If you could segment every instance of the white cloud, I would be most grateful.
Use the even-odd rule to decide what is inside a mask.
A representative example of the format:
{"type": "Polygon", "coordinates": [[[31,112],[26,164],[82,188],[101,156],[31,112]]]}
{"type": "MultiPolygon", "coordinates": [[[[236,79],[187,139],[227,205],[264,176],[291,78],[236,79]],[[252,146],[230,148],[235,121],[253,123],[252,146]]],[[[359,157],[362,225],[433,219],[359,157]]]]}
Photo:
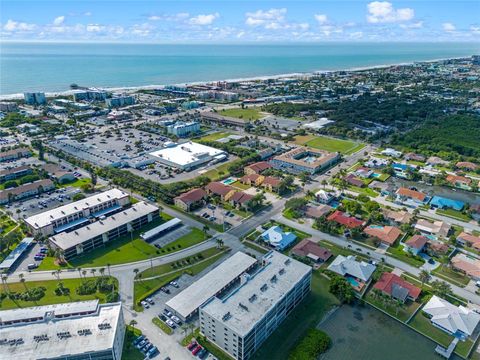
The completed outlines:
{"type": "Polygon", "coordinates": [[[478,26],[472,25],[471,27],[470,25],[470,30],[472,33],[478,35],[476,34],[480,35],[480,26],[478,26]]]}
{"type": "Polygon", "coordinates": [[[82,15],[86,16],[90,16],[93,14],[89,11],[86,12],[82,15]]]}
{"type": "Polygon", "coordinates": [[[172,14],[152,15],[147,17],[148,20],[153,21],[157,21],[161,20],[168,21],[181,21],[186,19],[190,17],[190,14],[185,12],[181,12],[181,13],[172,14]]]}
{"type": "Polygon", "coordinates": [[[65,20],[65,16],[59,16],[55,18],[53,22],[53,25],[57,26],[61,26],[64,22],[65,20]]]}
{"type": "Polygon", "coordinates": [[[414,19],[414,10],[410,8],[395,9],[391,3],[386,1],[375,1],[368,4],[367,7],[368,14],[367,15],[367,21],[370,23],[387,23],[408,21],[414,19]]]}
{"type": "Polygon", "coordinates": [[[418,21],[418,22],[407,24],[400,24],[400,27],[404,29],[419,29],[423,27],[423,21],[418,21]]]}
{"type": "Polygon", "coordinates": [[[446,32],[452,32],[456,31],[456,26],[453,24],[449,22],[447,22],[442,24],[442,29],[446,32]]]}
{"type": "Polygon", "coordinates": [[[189,19],[189,23],[192,25],[196,25],[201,26],[210,25],[220,16],[218,12],[213,14],[200,14],[189,19]]]}
{"type": "Polygon", "coordinates": [[[255,12],[250,12],[246,13],[246,25],[254,27],[259,26],[264,26],[275,27],[279,25],[273,25],[283,22],[285,18],[287,12],[286,8],[277,9],[273,8],[265,11],[263,10],[258,10],[255,12]]]}
{"type": "Polygon", "coordinates": [[[97,24],[89,24],[87,25],[86,26],[86,31],[89,32],[96,33],[104,31],[106,28],[105,26],[97,24]]]}
{"type": "Polygon", "coordinates": [[[314,17],[317,22],[322,25],[323,24],[325,24],[328,20],[328,19],[327,15],[323,14],[315,14],[314,17]]]}
{"type": "Polygon", "coordinates": [[[23,22],[19,22],[9,19],[5,24],[3,28],[5,31],[10,32],[27,32],[32,31],[36,29],[37,25],[23,22]]]}
{"type": "Polygon", "coordinates": [[[361,31],[356,31],[358,32],[353,32],[349,34],[350,38],[355,39],[359,39],[363,37],[363,32],[361,31]]]}
{"type": "Polygon", "coordinates": [[[149,16],[148,19],[148,20],[153,21],[157,21],[162,19],[162,17],[157,15],[151,15],[153,16],[149,16]]]}

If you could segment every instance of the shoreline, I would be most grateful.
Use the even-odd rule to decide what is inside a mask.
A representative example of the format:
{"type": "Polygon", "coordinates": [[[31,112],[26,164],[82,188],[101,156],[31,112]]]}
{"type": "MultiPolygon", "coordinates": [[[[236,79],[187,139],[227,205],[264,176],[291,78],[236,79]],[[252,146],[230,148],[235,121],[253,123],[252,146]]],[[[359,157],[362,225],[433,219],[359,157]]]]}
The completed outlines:
{"type": "MultiPolygon", "coordinates": [[[[297,72],[272,75],[263,75],[239,78],[220,79],[205,81],[198,81],[182,83],[164,84],[155,84],[134,86],[112,87],[93,86],[89,87],[105,90],[111,92],[135,92],[141,90],[150,90],[171,85],[176,86],[186,86],[203,85],[218,82],[235,82],[273,80],[278,80],[283,78],[313,76],[323,74],[341,72],[355,72],[382,69],[399,66],[410,66],[417,63],[427,64],[441,61],[465,59],[473,56],[473,54],[464,56],[441,58],[427,60],[413,61],[400,63],[384,64],[354,67],[334,70],[318,70],[302,72],[297,72]]],[[[45,92],[45,97],[69,96],[78,90],[73,89],[68,90],[49,92],[45,92]]],[[[0,101],[16,100],[23,99],[23,93],[13,93],[0,95],[0,101]]]]}

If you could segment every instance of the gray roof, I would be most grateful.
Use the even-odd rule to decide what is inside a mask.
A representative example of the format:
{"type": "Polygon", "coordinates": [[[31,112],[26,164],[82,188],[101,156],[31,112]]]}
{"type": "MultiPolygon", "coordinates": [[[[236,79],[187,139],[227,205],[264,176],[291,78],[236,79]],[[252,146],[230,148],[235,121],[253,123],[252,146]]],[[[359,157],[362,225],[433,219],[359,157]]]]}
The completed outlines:
{"type": "Polygon", "coordinates": [[[216,294],[231,282],[236,279],[256,263],[256,259],[242,252],[237,252],[201,278],[167,302],[166,305],[184,318],[186,318],[200,307],[203,303],[216,294]]]}
{"type": "Polygon", "coordinates": [[[339,254],[329,266],[328,269],[334,272],[343,276],[348,275],[358,278],[366,282],[368,281],[375,270],[376,266],[363,261],[360,262],[356,260],[354,256],[345,257],[339,254]]]}
{"type": "Polygon", "coordinates": [[[32,242],[33,242],[34,238],[32,237],[26,237],[18,244],[14,250],[10,252],[10,253],[4,260],[0,265],[0,269],[9,269],[19,258],[32,242]]]}
{"type": "Polygon", "coordinates": [[[70,232],[64,232],[51,237],[50,240],[61,249],[67,249],[82,243],[87,240],[103,234],[109,231],[117,228],[134,220],[149,214],[155,211],[158,211],[158,207],[144,202],[139,202],[129,208],[114,214],[103,219],[82,227],[70,232]]]}
{"type": "Polygon", "coordinates": [[[216,297],[202,306],[202,311],[231,329],[240,336],[246,335],[268,312],[287,293],[306,276],[312,271],[311,267],[275,251],[271,251],[265,255],[263,259],[267,265],[263,266],[245,282],[236,289],[232,290],[231,294],[225,298],[221,299],[216,297]],[[231,316],[226,320],[222,319],[228,312],[231,316]]]}
{"type": "Polygon", "coordinates": [[[405,301],[408,296],[409,292],[409,290],[399,285],[394,283],[393,285],[392,283],[392,289],[391,293],[393,298],[403,301],[405,301]]]}
{"type": "Polygon", "coordinates": [[[174,218],[152,229],[141,234],[140,237],[144,240],[149,240],[149,239],[154,237],[164,231],[170,228],[178,225],[182,223],[181,219],[176,218],[174,218]]]}
{"type": "Polygon", "coordinates": [[[97,301],[91,302],[73,303],[66,307],[62,304],[55,305],[4,311],[0,312],[0,317],[9,316],[17,316],[21,319],[26,316],[43,315],[53,307],[55,315],[65,312],[71,314],[73,310],[77,310],[85,308],[94,312],[86,315],[57,318],[53,317],[30,323],[24,322],[5,326],[0,329],[0,338],[9,340],[22,339],[23,343],[12,346],[6,345],[0,345],[0,359],[42,359],[59,358],[65,355],[71,356],[84,353],[112,349],[122,309],[121,303],[107,304],[98,305],[97,301]],[[78,330],[90,329],[91,335],[79,335],[78,330]],[[36,341],[34,337],[43,335],[49,339],[44,341],[36,341]],[[71,336],[61,338],[56,334],[69,332],[71,336]],[[109,328],[99,329],[98,324],[110,324],[109,328]]]}

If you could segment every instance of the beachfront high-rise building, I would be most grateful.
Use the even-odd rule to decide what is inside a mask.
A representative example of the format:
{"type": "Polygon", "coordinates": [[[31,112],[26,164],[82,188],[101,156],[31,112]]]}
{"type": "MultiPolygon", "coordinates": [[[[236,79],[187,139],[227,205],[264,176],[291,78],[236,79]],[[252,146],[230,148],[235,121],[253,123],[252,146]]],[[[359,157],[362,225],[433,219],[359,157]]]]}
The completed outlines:
{"type": "Polygon", "coordinates": [[[106,91],[96,90],[88,90],[84,91],[78,91],[74,92],[73,97],[74,97],[74,101],[86,100],[95,101],[102,101],[106,100],[107,96],[107,92],[106,91]]]}
{"type": "Polygon", "coordinates": [[[175,135],[179,137],[186,137],[192,134],[198,133],[200,130],[200,124],[196,122],[190,122],[186,123],[182,122],[178,122],[176,123],[168,126],[167,129],[167,133],[175,135]]]}
{"type": "Polygon", "coordinates": [[[47,103],[45,95],[45,93],[41,92],[37,92],[35,93],[31,92],[27,92],[25,93],[24,94],[24,100],[26,104],[31,105],[43,105],[47,103]]]}
{"type": "Polygon", "coordinates": [[[256,269],[243,274],[238,284],[231,286],[226,292],[213,297],[200,307],[200,329],[202,334],[237,360],[248,360],[261,345],[307,295],[310,291],[312,268],[287,256],[275,251],[271,251],[263,256],[256,269]]]}
{"type": "Polygon", "coordinates": [[[110,108],[115,108],[132,105],[135,104],[135,97],[133,96],[116,96],[114,97],[108,98],[104,101],[106,101],[106,105],[110,108]]]}

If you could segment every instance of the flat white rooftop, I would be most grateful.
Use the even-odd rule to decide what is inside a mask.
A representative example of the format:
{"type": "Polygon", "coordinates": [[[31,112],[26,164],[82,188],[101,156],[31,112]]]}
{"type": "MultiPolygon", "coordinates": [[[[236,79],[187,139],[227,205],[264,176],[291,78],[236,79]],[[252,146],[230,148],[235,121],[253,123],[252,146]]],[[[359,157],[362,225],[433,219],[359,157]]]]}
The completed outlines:
{"type": "Polygon", "coordinates": [[[140,202],[135,204],[131,207],[115,214],[82,227],[70,232],[64,232],[50,237],[50,240],[56,245],[62,249],[67,249],[82,243],[87,240],[103,234],[109,231],[117,228],[134,220],[158,210],[158,207],[144,202],[140,202]]]}
{"type": "Polygon", "coordinates": [[[179,144],[161,149],[149,154],[160,159],[163,159],[169,162],[183,167],[205,159],[205,162],[216,156],[227,154],[225,151],[194,142],[185,142],[187,143],[179,144]]]}
{"type": "Polygon", "coordinates": [[[216,297],[202,307],[202,311],[206,313],[234,331],[240,336],[245,336],[265,315],[276,303],[308,274],[312,271],[311,267],[275,251],[272,251],[266,254],[264,258],[267,264],[261,268],[246,282],[241,285],[228,296],[222,299],[216,297]],[[230,316],[224,321],[223,316],[230,312],[230,316]]]}
{"type": "Polygon", "coordinates": [[[81,200],[74,202],[28,217],[25,221],[31,226],[36,229],[42,228],[49,225],[54,220],[62,218],[99,204],[115,199],[120,199],[128,196],[128,194],[118,189],[115,188],[98,194],[93,195],[81,200]]]}
{"type": "Polygon", "coordinates": [[[16,247],[4,260],[0,265],[0,269],[9,269],[20,257],[23,253],[33,241],[35,239],[32,237],[25,237],[16,247]]]}
{"type": "MultiPolygon", "coordinates": [[[[79,316],[46,319],[40,322],[16,324],[0,328],[0,339],[6,339],[7,343],[0,345],[0,359],[45,359],[61,357],[63,355],[73,355],[104,350],[112,349],[118,324],[122,312],[121,303],[99,305],[96,313],[79,316]],[[16,345],[10,345],[8,341],[22,338],[23,342],[16,345]],[[78,331],[88,329],[92,332],[87,335],[79,335],[78,331]],[[71,336],[61,338],[56,334],[68,332],[71,336]],[[42,336],[49,340],[35,341],[35,336],[42,336]],[[111,326],[100,329],[98,324],[108,324],[111,326]]],[[[34,308],[33,312],[45,312],[49,306],[34,308]]],[[[27,308],[18,310],[22,312],[31,311],[27,308]]],[[[91,309],[92,304],[85,305],[91,309]]],[[[63,304],[57,305],[60,310],[63,304]]],[[[20,318],[25,314],[19,314],[20,318]]],[[[4,314],[2,310],[0,317],[4,314]]]]}
{"type": "Polygon", "coordinates": [[[246,271],[256,263],[256,259],[242,252],[237,252],[201,278],[167,302],[166,305],[184,318],[186,318],[201,306],[205,302],[246,271]]]}

